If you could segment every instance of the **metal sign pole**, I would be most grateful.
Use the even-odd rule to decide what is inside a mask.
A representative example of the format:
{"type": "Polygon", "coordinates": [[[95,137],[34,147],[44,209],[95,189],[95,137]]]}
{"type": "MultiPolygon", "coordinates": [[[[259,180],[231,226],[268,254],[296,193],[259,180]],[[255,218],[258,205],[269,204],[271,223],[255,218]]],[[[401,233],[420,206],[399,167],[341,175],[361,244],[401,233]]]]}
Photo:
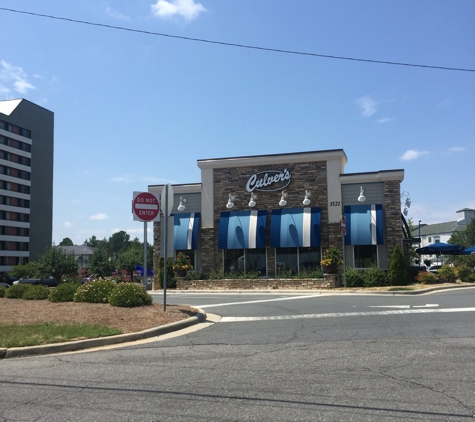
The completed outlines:
{"type": "Polygon", "coordinates": [[[148,222],[144,221],[144,255],[143,274],[143,285],[146,291],[147,289],[147,223],[148,222]]]}
{"type": "Polygon", "coordinates": [[[168,194],[168,186],[166,185],[164,186],[165,196],[165,216],[164,239],[164,267],[163,290],[163,308],[166,312],[166,300],[167,278],[167,255],[168,233],[168,199],[169,201],[168,194]]]}

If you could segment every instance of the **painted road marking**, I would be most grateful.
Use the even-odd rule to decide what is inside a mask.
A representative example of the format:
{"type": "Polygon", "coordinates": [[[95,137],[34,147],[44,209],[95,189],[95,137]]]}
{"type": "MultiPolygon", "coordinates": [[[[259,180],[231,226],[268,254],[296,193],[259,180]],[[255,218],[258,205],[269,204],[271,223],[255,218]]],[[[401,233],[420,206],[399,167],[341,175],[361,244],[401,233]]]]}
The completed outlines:
{"type": "Polygon", "coordinates": [[[287,297],[271,299],[267,299],[250,301],[235,302],[227,303],[216,304],[204,305],[193,305],[196,307],[201,309],[213,307],[232,306],[234,305],[251,304],[268,302],[281,301],[286,301],[291,300],[304,299],[316,297],[321,297],[320,293],[315,295],[311,295],[291,297],[287,297]]]}
{"type": "MultiPolygon", "coordinates": [[[[411,308],[411,306],[412,305],[377,305],[371,306],[373,305],[368,305],[369,308],[392,308],[407,309],[411,308]]],[[[440,305],[436,304],[428,304],[424,305],[413,305],[412,307],[414,308],[426,308],[437,307],[440,305]]]]}
{"type": "Polygon", "coordinates": [[[360,312],[338,313],[314,314],[282,316],[258,317],[223,317],[220,322],[243,322],[256,321],[279,320],[292,320],[299,319],[322,318],[349,317],[367,316],[390,315],[422,314],[437,313],[473,312],[475,312],[475,307],[471,307],[469,308],[459,308],[437,309],[432,308],[422,309],[412,309],[396,310],[378,311],[360,312]]]}

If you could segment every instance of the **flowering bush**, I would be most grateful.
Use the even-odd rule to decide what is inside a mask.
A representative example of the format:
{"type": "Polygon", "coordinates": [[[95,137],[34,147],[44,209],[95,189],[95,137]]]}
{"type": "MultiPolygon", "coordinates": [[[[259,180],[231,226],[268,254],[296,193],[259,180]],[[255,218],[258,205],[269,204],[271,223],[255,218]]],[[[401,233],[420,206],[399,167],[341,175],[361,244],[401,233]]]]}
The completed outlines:
{"type": "Polygon", "coordinates": [[[323,257],[321,261],[321,265],[325,266],[329,266],[333,264],[341,265],[343,262],[340,251],[337,247],[333,246],[331,246],[324,252],[323,257]]]}
{"type": "Polygon", "coordinates": [[[173,264],[173,269],[175,272],[180,270],[189,271],[193,270],[193,265],[192,265],[188,256],[180,252],[179,252],[176,257],[173,264]]]}

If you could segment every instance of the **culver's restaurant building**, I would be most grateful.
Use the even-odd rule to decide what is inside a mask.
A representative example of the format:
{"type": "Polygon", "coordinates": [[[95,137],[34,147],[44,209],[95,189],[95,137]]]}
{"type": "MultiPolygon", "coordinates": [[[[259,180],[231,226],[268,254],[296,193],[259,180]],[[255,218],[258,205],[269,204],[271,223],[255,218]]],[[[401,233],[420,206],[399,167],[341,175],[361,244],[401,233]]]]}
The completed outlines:
{"type": "MultiPolygon", "coordinates": [[[[172,214],[168,221],[167,245],[165,245],[164,220],[154,223],[154,256],[164,256],[165,246],[169,257],[175,257],[179,251],[189,256],[195,269],[200,269],[205,277],[218,268],[229,274],[235,271],[259,271],[261,277],[274,278],[283,272],[289,274],[319,268],[323,252],[331,245],[343,250],[344,241],[346,266],[357,268],[376,266],[388,270],[390,257],[396,245],[403,246],[403,236],[400,206],[400,184],[405,176],[403,169],[344,174],[347,157],[342,149],[333,150],[198,160],[197,164],[201,171],[201,183],[173,185],[173,203],[172,214]],[[343,214],[346,220],[346,234],[343,239],[340,223],[343,214]]],[[[147,189],[158,196],[162,195],[165,185],[151,185],[147,189]]]]}

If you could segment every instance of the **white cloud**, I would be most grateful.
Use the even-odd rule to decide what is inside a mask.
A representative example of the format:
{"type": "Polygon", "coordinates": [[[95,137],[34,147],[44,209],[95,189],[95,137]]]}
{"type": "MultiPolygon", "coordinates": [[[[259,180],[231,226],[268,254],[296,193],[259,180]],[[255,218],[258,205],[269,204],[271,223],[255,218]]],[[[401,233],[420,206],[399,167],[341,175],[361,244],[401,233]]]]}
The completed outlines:
{"type": "MultiPolygon", "coordinates": [[[[16,91],[22,94],[26,94],[28,90],[36,89],[36,87],[27,81],[27,76],[21,67],[16,67],[1,59],[0,64],[0,81],[7,84],[12,84],[16,91]]],[[[5,92],[5,89],[9,89],[4,85],[1,86],[3,87],[2,91],[5,92]]]]}
{"type": "Polygon", "coordinates": [[[395,119],[391,118],[382,118],[378,120],[377,119],[377,123],[384,124],[382,123],[386,123],[395,119]]]}
{"type": "Polygon", "coordinates": [[[197,3],[193,0],[157,0],[156,4],[151,4],[152,13],[156,16],[162,18],[169,18],[175,15],[180,15],[189,21],[197,18],[200,13],[206,11],[206,9],[201,3],[197,3]]]}
{"type": "Polygon", "coordinates": [[[114,10],[109,7],[107,7],[106,10],[107,15],[110,17],[115,19],[127,21],[131,19],[127,16],[122,14],[121,13],[114,10]]]}
{"type": "Polygon", "coordinates": [[[362,116],[366,117],[370,117],[378,111],[378,103],[372,99],[369,95],[357,99],[355,102],[359,107],[361,111],[362,116]]]}
{"type": "Polygon", "coordinates": [[[449,148],[449,151],[452,152],[462,152],[466,150],[466,148],[464,147],[453,147],[449,148]]]}
{"type": "Polygon", "coordinates": [[[400,160],[407,161],[411,161],[419,158],[424,155],[429,154],[429,151],[423,150],[424,151],[408,150],[400,157],[400,160]]]}
{"type": "Polygon", "coordinates": [[[72,223],[68,221],[66,221],[63,226],[65,227],[63,228],[70,228],[72,227],[72,223]]]}
{"type": "Polygon", "coordinates": [[[110,218],[104,213],[100,213],[93,215],[89,217],[90,219],[95,220],[104,220],[110,218]]]}

